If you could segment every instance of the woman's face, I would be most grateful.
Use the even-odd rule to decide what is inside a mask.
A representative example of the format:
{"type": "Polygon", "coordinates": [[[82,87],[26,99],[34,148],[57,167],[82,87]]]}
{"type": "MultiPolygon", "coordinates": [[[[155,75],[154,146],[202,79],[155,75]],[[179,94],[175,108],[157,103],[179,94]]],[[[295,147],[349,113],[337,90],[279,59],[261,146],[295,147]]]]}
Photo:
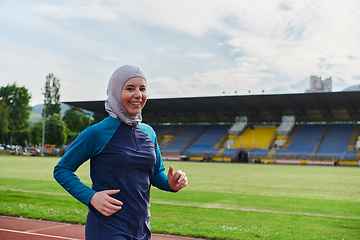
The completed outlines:
{"type": "Polygon", "coordinates": [[[121,95],[121,99],[123,104],[130,115],[134,116],[140,113],[146,102],[147,98],[147,94],[146,81],[142,78],[131,78],[124,84],[121,95]]]}

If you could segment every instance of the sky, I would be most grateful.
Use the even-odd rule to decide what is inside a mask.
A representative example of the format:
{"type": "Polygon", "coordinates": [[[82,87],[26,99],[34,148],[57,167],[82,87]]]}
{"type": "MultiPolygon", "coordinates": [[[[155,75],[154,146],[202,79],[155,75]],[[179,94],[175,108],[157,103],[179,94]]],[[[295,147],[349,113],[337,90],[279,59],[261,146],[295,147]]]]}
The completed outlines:
{"type": "Polygon", "coordinates": [[[309,82],[310,76],[315,75],[324,79],[331,77],[333,81],[333,91],[340,91],[347,87],[360,83],[360,1],[356,0],[298,0],[294,1],[282,0],[184,0],[180,1],[158,0],[56,0],[50,1],[0,0],[0,87],[15,83],[19,86],[25,86],[32,95],[31,106],[43,103],[43,90],[47,74],[52,73],[60,80],[61,101],[76,101],[105,100],[108,81],[114,70],[125,64],[140,66],[147,78],[149,98],[161,98],[263,94],[304,93],[310,86],[309,82]]]}

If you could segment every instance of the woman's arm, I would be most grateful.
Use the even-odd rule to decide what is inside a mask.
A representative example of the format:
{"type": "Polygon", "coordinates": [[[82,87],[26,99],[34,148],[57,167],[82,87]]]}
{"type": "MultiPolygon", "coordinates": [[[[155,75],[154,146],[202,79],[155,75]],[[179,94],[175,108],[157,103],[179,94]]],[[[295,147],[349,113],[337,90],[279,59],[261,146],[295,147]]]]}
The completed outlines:
{"type": "Polygon", "coordinates": [[[162,190],[177,192],[178,191],[188,185],[188,181],[185,173],[180,170],[173,172],[173,166],[170,166],[169,169],[168,173],[166,176],[165,169],[161,156],[161,154],[158,145],[156,140],[155,142],[156,162],[154,172],[154,176],[152,184],[162,190]]]}
{"type": "Polygon", "coordinates": [[[54,169],[54,177],[62,187],[74,197],[84,204],[88,206],[92,198],[96,191],[87,186],[79,180],[75,173],[78,168],[92,157],[100,153],[111,138],[121,122],[118,120],[111,117],[108,117],[101,122],[93,126],[87,128],[78,136],[58,163],[54,169]]]}
{"type": "Polygon", "coordinates": [[[89,205],[90,201],[92,197],[96,192],[84,184],[80,180],[75,173],[78,168],[91,157],[92,154],[90,150],[92,144],[89,140],[90,135],[86,130],[80,134],[54,168],[54,177],[59,184],[74,197],[85,205],[89,205]]]}

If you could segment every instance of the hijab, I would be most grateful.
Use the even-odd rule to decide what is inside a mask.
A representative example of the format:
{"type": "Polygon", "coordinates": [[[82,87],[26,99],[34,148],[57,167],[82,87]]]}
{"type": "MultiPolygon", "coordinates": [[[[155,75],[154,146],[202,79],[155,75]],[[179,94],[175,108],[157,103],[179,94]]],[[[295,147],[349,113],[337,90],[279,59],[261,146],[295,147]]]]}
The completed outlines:
{"type": "Polygon", "coordinates": [[[142,121],[142,117],[141,113],[134,116],[130,115],[123,104],[121,97],[123,87],[128,80],[132,78],[142,78],[146,81],[144,73],[137,67],[129,65],[125,65],[120,67],[115,70],[110,78],[107,89],[107,98],[105,102],[105,108],[108,113],[114,118],[120,119],[120,120],[128,125],[133,125],[138,123],[142,121]]]}

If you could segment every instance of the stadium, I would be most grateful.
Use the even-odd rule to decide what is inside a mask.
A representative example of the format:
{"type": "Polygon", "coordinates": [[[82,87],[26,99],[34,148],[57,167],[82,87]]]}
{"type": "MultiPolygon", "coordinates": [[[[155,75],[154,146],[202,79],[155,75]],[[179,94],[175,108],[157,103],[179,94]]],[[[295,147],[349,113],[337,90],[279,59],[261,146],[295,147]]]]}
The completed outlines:
{"type": "MultiPolygon", "coordinates": [[[[185,237],[209,239],[358,239],[360,230],[359,183],[358,167],[328,167],[330,166],[359,166],[358,144],[360,92],[344,91],[340,92],[323,92],[296,94],[286,94],[179,98],[149,99],[142,112],[144,122],[149,124],[156,130],[165,168],[172,166],[185,172],[190,182],[185,189],[175,194],[162,191],[155,187],[151,187],[151,229],[154,239],[190,239],[185,237]]],[[[53,169],[59,160],[59,156],[32,157],[28,156],[1,156],[0,199],[0,239],[11,239],[16,235],[23,239],[42,237],[66,239],[84,239],[84,228],[88,207],[69,195],[53,178],[53,169]],[[39,219],[47,221],[32,221],[28,219],[39,219]]],[[[79,101],[65,103],[107,116],[104,107],[104,101],[79,101]]],[[[89,187],[93,184],[89,172],[91,161],[87,161],[76,170],[76,175],[89,187]]]]}
{"type": "MultiPolygon", "coordinates": [[[[254,95],[207,97],[176,98],[148,99],[147,103],[143,110],[143,122],[150,124],[156,132],[162,155],[164,160],[207,161],[277,164],[312,165],[347,166],[360,166],[360,142],[359,138],[360,124],[360,93],[355,91],[343,91],[341,92],[321,92],[294,94],[254,95]]],[[[104,101],[80,101],[78,102],[64,102],[69,105],[81,108],[107,116],[104,106],[104,101]]]]}

